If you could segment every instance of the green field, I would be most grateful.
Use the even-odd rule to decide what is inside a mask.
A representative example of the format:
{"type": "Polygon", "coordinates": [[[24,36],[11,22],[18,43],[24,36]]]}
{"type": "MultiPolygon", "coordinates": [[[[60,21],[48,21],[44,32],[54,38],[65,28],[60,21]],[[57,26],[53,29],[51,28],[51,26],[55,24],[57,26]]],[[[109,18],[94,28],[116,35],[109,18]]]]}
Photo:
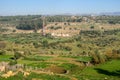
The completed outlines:
{"type": "Polygon", "coordinates": [[[10,16],[12,17],[0,17],[0,23],[1,21],[0,30],[0,80],[55,80],[119,80],[120,78],[120,29],[119,16],[98,16],[94,19],[93,20],[91,16],[75,16],[76,18],[74,19],[70,17],[72,16],[46,16],[47,21],[46,26],[46,31],[44,36],[42,32],[41,26],[42,28],[41,16],[13,16],[15,17],[10,16]],[[68,34],[71,36],[58,36],[62,34],[68,34]],[[91,21],[85,21],[84,18],[86,17],[86,18],[91,21]],[[57,36],[50,35],[53,34],[51,33],[58,34],[57,36]],[[21,21],[21,17],[25,20],[21,21]],[[5,19],[4,18],[8,20],[6,21],[2,21],[5,19]],[[30,22],[33,21],[32,23],[30,22]],[[25,75],[26,72],[26,77],[25,75]]]}

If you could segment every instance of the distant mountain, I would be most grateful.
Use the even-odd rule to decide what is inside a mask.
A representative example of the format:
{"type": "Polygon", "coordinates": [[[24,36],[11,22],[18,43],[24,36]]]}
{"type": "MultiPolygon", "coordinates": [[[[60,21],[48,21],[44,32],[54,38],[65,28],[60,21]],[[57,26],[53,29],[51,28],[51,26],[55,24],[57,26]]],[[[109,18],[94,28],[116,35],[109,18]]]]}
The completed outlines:
{"type": "Polygon", "coordinates": [[[99,16],[103,15],[110,16],[120,16],[120,12],[105,12],[101,13],[81,13],[83,14],[78,13],[74,14],[70,13],[66,13],[60,14],[58,15],[66,15],[73,16],[71,15],[82,16],[90,16],[88,15],[99,16]]]}
{"type": "Polygon", "coordinates": [[[104,15],[115,16],[120,16],[120,12],[105,12],[103,13],[98,14],[100,15],[104,15]]]}

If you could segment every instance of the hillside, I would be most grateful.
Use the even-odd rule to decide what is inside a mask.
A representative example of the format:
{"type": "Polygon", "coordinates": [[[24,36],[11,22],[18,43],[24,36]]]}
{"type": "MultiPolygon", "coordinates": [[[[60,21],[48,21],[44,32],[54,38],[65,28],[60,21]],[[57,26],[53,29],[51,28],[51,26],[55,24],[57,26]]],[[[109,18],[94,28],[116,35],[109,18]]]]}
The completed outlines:
{"type": "Polygon", "coordinates": [[[44,20],[43,17],[34,15],[35,16],[18,16],[0,17],[0,79],[3,80],[17,80],[15,79],[22,80],[118,80],[120,79],[119,74],[120,76],[120,65],[119,67],[120,61],[120,17],[118,16],[63,16],[45,16],[44,20]],[[18,30],[17,26],[21,26],[18,30]],[[45,33],[43,36],[43,32],[45,33]]]}

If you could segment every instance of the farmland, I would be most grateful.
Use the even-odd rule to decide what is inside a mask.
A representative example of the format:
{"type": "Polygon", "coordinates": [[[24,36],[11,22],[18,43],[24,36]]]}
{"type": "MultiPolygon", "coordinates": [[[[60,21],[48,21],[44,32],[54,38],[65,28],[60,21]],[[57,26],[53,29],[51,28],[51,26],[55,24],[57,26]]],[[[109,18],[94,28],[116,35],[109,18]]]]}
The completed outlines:
{"type": "Polygon", "coordinates": [[[45,19],[43,20],[42,16],[34,15],[32,16],[16,16],[0,17],[0,72],[1,76],[0,77],[1,80],[13,80],[17,79],[20,80],[118,80],[120,79],[119,74],[120,76],[120,17],[118,16],[45,16],[45,19]],[[45,36],[44,34],[43,36],[43,26],[45,26],[44,31],[45,36]],[[7,68],[8,69],[2,69],[3,66],[7,68]],[[18,63],[21,66],[18,66],[17,67],[18,63]],[[17,66],[16,68],[13,67],[17,66]]]}

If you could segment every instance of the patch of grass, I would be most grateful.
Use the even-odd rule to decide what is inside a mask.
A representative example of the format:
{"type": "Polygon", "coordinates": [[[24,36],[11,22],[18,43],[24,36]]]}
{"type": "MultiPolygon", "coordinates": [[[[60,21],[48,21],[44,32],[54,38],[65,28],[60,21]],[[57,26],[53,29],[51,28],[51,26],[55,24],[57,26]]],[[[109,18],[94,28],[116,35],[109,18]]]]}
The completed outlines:
{"type": "Polygon", "coordinates": [[[45,68],[51,65],[52,64],[57,65],[59,63],[54,63],[41,61],[36,61],[24,60],[18,60],[17,62],[20,64],[25,64],[26,66],[36,68],[36,67],[39,68],[45,68]]]}
{"type": "Polygon", "coordinates": [[[13,56],[9,55],[0,55],[0,61],[10,61],[10,58],[13,56]]]}
{"type": "Polygon", "coordinates": [[[101,64],[97,67],[95,68],[99,68],[107,70],[111,72],[116,70],[120,70],[120,60],[112,60],[103,64],[101,64]]]}
{"type": "Polygon", "coordinates": [[[32,74],[28,76],[28,79],[30,80],[32,78],[36,78],[46,80],[71,80],[69,78],[60,76],[58,75],[51,75],[39,74],[32,73],[32,74]]]}
{"type": "Polygon", "coordinates": [[[35,61],[26,60],[22,59],[19,59],[16,61],[20,64],[29,64],[37,62],[35,61]]]}
{"type": "Polygon", "coordinates": [[[63,56],[61,57],[72,58],[76,59],[76,61],[85,62],[91,61],[92,59],[92,57],[86,56],[63,56]]]}
{"type": "Polygon", "coordinates": [[[52,58],[51,56],[41,56],[35,55],[31,55],[26,57],[23,59],[28,60],[39,61],[43,61],[48,60],[52,58]]]}
{"type": "Polygon", "coordinates": [[[78,73],[80,74],[75,76],[78,76],[76,77],[82,79],[83,77],[83,80],[85,79],[94,80],[104,80],[106,78],[109,80],[119,80],[120,79],[119,74],[120,76],[120,60],[111,60],[113,61],[109,61],[105,63],[92,67],[87,67],[78,73]]]}
{"type": "Polygon", "coordinates": [[[88,62],[92,60],[92,58],[90,57],[84,56],[80,56],[82,57],[78,57],[77,56],[76,61],[84,62],[88,62]]]}
{"type": "Polygon", "coordinates": [[[45,68],[51,65],[52,64],[54,63],[42,62],[37,62],[35,63],[27,64],[27,66],[35,67],[40,68],[45,68]]]}
{"type": "Polygon", "coordinates": [[[58,66],[62,67],[67,70],[71,70],[77,67],[77,65],[69,63],[64,63],[58,66]]]}

